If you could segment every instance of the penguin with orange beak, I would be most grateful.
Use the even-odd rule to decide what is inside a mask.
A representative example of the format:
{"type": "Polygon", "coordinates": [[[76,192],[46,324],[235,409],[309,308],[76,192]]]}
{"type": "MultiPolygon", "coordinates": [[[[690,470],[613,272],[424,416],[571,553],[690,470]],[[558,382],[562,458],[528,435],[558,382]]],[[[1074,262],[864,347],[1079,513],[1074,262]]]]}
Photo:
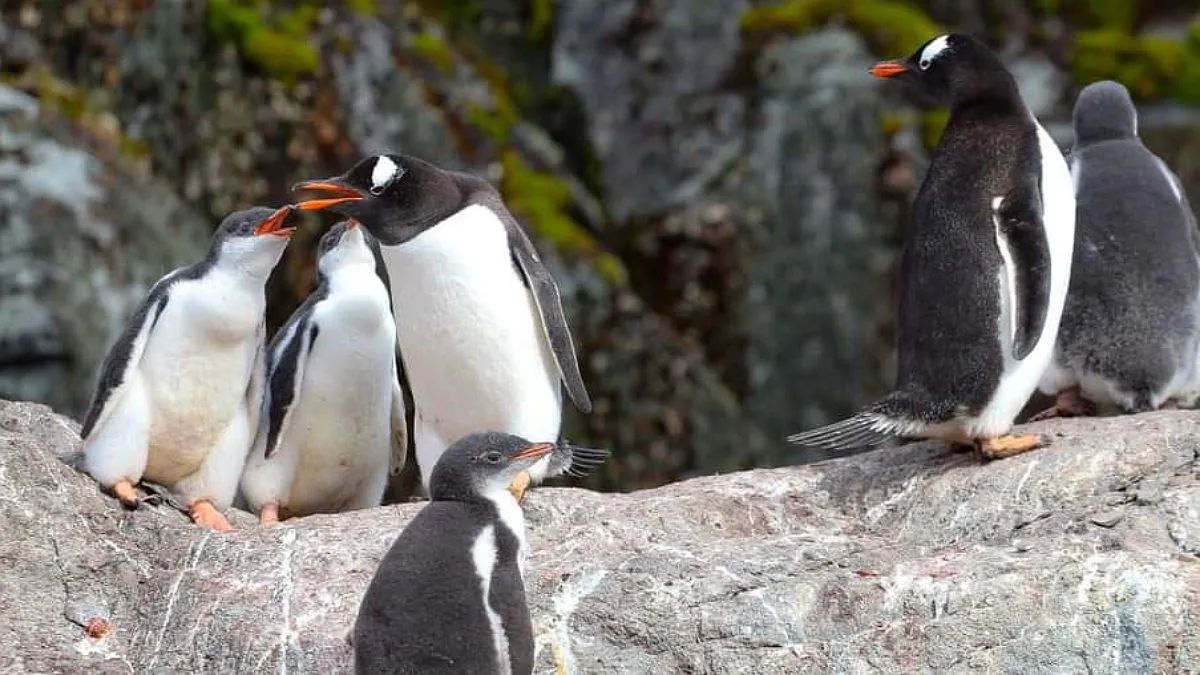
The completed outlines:
{"type": "Polygon", "coordinates": [[[260,207],[236,212],[226,217],[215,232],[207,256],[199,263],[172,271],[154,285],[107,356],[101,369],[96,395],[82,425],[84,469],[126,505],[135,508],[140,501],[135,487],[143,478],[170,488],[185,504],[195,523],[219,531],[233,529],[220,510],[231,505],[258,422],[264,377],[265,285],[295,229],[288,225],[297,209],[289,206],[274,210],[260,207]]]}

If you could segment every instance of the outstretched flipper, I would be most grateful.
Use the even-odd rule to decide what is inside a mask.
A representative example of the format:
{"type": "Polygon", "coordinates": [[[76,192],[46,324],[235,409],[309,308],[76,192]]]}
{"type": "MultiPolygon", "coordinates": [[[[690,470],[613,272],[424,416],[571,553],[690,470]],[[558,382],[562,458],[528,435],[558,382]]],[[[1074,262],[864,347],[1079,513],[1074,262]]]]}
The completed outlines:
{"type": "Polygon", "coordinates": [[[1025,359],[1038,343],[1048,314],[1051,277],[1051,262],[1049,246],[1043,227],[1041,198],[1037,187],[1031,185],[1015,188],[993,203],[997,245],[1002,256],[1009,292],[1009,302],[1012,319],[1012,356],[1017,360],[1025,359]]]}
{"type": "Polygon", "coordinates": [[[391,449],[389,465],[389,475],[398,476],[403,469],[406,462],[408,449],[408,427],[404,397],[404,393],[400,384],[396,365],[393,361],[392,386],[392,402],[390,419],[391,429],[391,449]]]}
{"type": "Polygon", "coordinates": [[[308,356],[319,332],[318,327],[310,322],[312,306],[323,297],[322,293],[314,292],[304,306],[294,314],[288,324],[280,332],[280,337],[272,344],[270,362],[268,368],[266,393],[263,405],[263,422],[265,434],[261,442],[266,443],[263,451],[265,459],[271,457],[289,426],[292,409],[297,400],[308,356]]]}

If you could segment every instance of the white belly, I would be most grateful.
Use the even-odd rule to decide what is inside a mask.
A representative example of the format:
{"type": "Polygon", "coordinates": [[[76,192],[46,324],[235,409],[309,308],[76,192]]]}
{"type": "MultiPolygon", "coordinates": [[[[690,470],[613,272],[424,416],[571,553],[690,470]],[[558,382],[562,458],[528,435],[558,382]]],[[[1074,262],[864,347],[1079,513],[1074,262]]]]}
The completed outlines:
{"type": "Polygon", "coordinates": [[[261,336],[259,329],[265,307],[261,287],[254,292],[230,281],[207,276],[199,280],[180,282],[171,289],[169,302],[148,341],[139,369],[145,384],[150,413],[149,448],[145,477],[169,485],[195,472],[238,412],[245,406],[251,371],[261,336]]]}
{"type": "Polygon", "coordinates": [[[285,443],[294,443],[297,464],[287,503],[291,514],[341,511],[381,474],[387,472],[391,449],[392,382],[395,334],[381,284],[378,293],[338,298],[319,303],[313,317],[320,333],[307,358],[299,395],[285,443]]]}
{"type": "Polygon", "coordinates": [[[516,434],[533,441],[556,441],[561,417],[561,395],[557,367],[545,339],[537,309],[511,257],[503,224],[491,211],[481,206],[471,206],[401,246],[383,247],[383,255],[390,276],[399,342],[415,404],[417,456],[426,479],[446,446],[468,434],[480,431],[500,431],[516,434]]]}
{"type": "Polygon", "coordinates": [[[1057,146],[1045,130],[1037,124],[1042,160],[1042,181],[1043,219],[1051,260],[1051,274],[1049,304],[1042,332],[1034,349],[1021,362],[1013,359],[1013,299],[1015,295],[1008,275],[1003,268],[998,272],[1000,279],[1001,311],[998,326],[1005,367],[998,386],[991,400],[979,416],[970,422],[968,431],[972,437],[990,437],[1007,433],[1015,417],[1027,402],[1050,364],[1067,293],[1073,253],[1075,221],[1075,203],[1073,182],[1065,161],[1057,146]]]}

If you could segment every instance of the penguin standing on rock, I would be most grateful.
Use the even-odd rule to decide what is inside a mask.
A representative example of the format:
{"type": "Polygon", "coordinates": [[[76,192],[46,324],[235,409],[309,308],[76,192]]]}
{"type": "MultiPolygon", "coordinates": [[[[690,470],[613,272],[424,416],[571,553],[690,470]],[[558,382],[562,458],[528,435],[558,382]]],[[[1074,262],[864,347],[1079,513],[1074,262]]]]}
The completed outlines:
{"type": "Polygon", "coordinates": [[[524,591],[526,546],[523,514],[509,487],[536,464],[549,463],[584,471],[601,461],[606,453],[551,443],[532,443],[513,435],[490,432],[470,435],[452,445],[441,457],[430,480],[431,502],[414,518],[385,555],[362,600],[353,634],[356,671],[359,675],[527,675],[532,672],[534,648],[531,623],[524,591]]]}
{"type": "Polygon", "coordinates": [[[234,213],[224,219],[213,238],[207,257],[200,263],[171,272],[155,284],[104,361],[96,394],[82,426],[84,469],[130,508],[140,502],[134,487],[143,477],[169,488],[184,500],[195,523],[223,532],[232,529],[219,509],[230,506],[257,425],[263,384],[265,285],[295,229],[286,226],[295,211],[289,206],[277,210],[254,208],[234,213]]]}
{"type": "Polygon", "coordinates": [[[375,261],[364,230],[353,220],[337,224],[320,239],[318,255],[319,285],[282,328],[269,349],[263,416],[242,482],[243,495],[265,524],[277,521],[282,508],[290,517],[379,506],[389,477],[403,468],[406,446],[405,408],[397,377],[394,327],[387,288],[375,272],[375,261]]]}
{"type": "MultiPolygon", "coordinates": [[[[296,189],[319,192],[328,197],[299,203],[300,209],[329,209],[361,222],[378,241],[390,281],[400,352],[415,407],[413,432],[418,462],[426,488],[439,457],[452,442],[480,430],[504,431],[537,441],[557,441],[560,432],[562,387],[582,413],[591,410],[556,285],[530,241],[491,185],[475,176],[444,170],[413,157],[391,154],[368,157],[342,176],[299,184],[296,189]]],[[[535,481],[545,477],[550,466],[545,462],[531,468],[530,474],[535,481]]]]}
{"type": "Polygon", "coordinates": [[[898,373],[895,391],[846,420],[791,437],[792,441],[812,448],[845,449],[875,445],[890,437],[932,438],[973,445],[985,456],[995,458],[1030,450],[1044,443],[1038,435],[1008,436],[1014,419],[1034,391],[1051,358],[1070,276],[1075,210],[1071,177],[1060,151],[1023,102],[1013,78],[987,46],[966,35],[948,34],[931,40],[908,59],[879,63],[870,70],[874,76],[904,81],[922,98],[951,107],[949,121],[914,204],[902,258],[898,335],[898,373]]]}
{"type": "Polygon", "coordinates": [[[1115,81],[1092,83],[1081,92],[1074,110],[1075,143],[1069,158],[1076,189],[1078,222],[1072,278],[1054,360],[1040,385],[1044,393],[1058,396],[1055,405],[1038,418],[1090,414],[1096,404],[1129,412],[1145,411],[1176,404],[1175,398],[1196,393],[1197,353],[1200,340],[1200,250],[1197,245],[1197,223],[1178,178],[1137,137],[1137,113],[1127,90],[1115,81]]]}

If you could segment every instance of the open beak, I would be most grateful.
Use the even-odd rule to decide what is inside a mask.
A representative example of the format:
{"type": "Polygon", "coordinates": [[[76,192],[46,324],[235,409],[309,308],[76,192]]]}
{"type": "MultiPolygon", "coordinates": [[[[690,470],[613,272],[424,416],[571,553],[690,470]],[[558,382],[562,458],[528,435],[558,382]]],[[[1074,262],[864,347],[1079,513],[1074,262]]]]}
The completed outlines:
{"type": "Polygon", "coordinates": [[[537,443],[524,448],[514,455],[509,458],[512,460],[529,459],[539,458],[549,454],[556,449],[557,445],[554,443],[537,443]]]}
{"type": "Polygon", "coordinates": [[[901,61],[883,61],[876,64],[869,69],[870,74],[875,77],[884,79],[893,77],[909,71],[908,67],[901,61]]]}
{"type": "Polygon", "coordinates": [[[300,210],[323,210],[341,204],[364,199],[359,191],[342,183],[338,178],[303,182],[292,187],[292,191],[309,191],[321,193],[328,196],[326,198],[302,201],[296,205],[300,210]]]}
{"type": "Polygon", "coordinates": [[[268,217],[262,221],[255,231],[255,236],[269,234],[282,237],[289,237],[296,231],[296,227],[284,227],[296,211],[296,208],[292,205],[288,205],[278,209],[268,217]]]}

